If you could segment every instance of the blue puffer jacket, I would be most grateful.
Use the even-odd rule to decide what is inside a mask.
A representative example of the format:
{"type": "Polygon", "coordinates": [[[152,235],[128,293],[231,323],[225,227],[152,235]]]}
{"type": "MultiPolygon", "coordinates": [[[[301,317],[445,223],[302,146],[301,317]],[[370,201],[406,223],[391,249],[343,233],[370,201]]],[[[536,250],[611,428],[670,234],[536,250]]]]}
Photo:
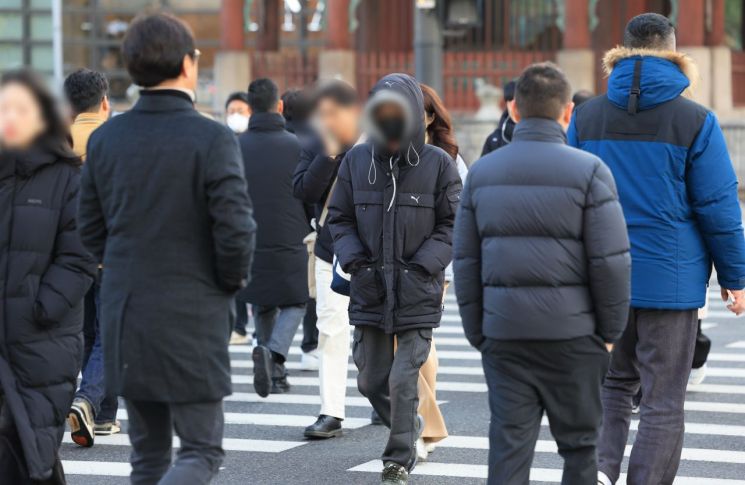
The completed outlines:
{"type": "Polygon", "coordinates": [[[694,309],[704,305],[706,288],[713,261],[721,286],[730,289],[745,289],[745,242],[737,193],[737,181],[721,129],[714,114],[685,97],[696,68],[686,55],[674,52],[636,51],[618,47],[605,55],[605,66],[610,75],[607,94],[587,102],[578,108],[568,131],[569,143],[599,156],[610,168],[616,181],[630,236],[632,260],[632,307],[641,308],[674,309],[694,309]]]}

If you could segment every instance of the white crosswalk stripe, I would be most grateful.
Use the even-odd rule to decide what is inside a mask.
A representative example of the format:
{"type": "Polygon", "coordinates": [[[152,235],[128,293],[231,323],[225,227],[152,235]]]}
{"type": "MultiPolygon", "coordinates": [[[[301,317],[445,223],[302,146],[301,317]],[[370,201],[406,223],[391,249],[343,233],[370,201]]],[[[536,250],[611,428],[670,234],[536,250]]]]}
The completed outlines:
{"type": "MultiPolygon", "coordinates": [[[[745,378],[745,340],[733,339],[729,342],[716,342],[710,355],[706,382],[690,389],[685,406],[687,415],[685,447],[682,454],[683,466],[675,485],[745,485],[745,378]]],[[[317,372],[301,372],[299,359],[301,334],[299,330],[287,364],[292,392],[261,398],[253,392],[251,346],[230,346],[234,394],[226,398],[224,449],[229,454],[252,456],[241,461],[257,460],[263,456],[300,450],[305,453],[302,429],[315,420],[320,403],[317,372]],[[275,429],[278,439],[272,439],[275,429]]],[[[480,354],[465,340],[453,295],[446,297],[446,309],[441,328],[434,333],[440,364],[437,388],[446,420],[452,408],[450,402],[458,399],[479,400],[485,404],[487,399],[480,354]]],[[[419,464],[413,475],[437,477],[441,483],[459,484],[466,479],[484,480],[487,474],[488,426],[487,421],[478,436],[454,433],[439,444],[430,462],[419,464]]],[[[61,453],[66,473],[71,476],[91,476],[127,477],[131,469],[125,454],[113,455],[107,452],[96,454],[97,450],[129,450],[129,437],[125,434],[98,438],[95,447],[83,453],[65,436],[61,453]]],[[[556,446],[548,434],[548,422],[544,417],[542,437],[536,444],[536,461],[531,472],[531,481],[557,483],[561,481],[561,466],[549,458],[556,454],[556,446]]],[[[370,403],[356,392],[356,368],[350,359],[348,366],[347,399],[348,416],[343,423],[346,433],[364,432],[363,428],[369,424],[368,414],[370,403]]],[[[366,446],[369,457],[348,469],[348,483],[358,483],[357,477],[380,473],[382,464],[376,459],[381,443],[366,446]]],[[[709,316],[717,323],[706,321],[703,328],[714,333],[742,323],[731,320],[723,303],[712,300],[709,316]]],[[[128,413],[122,408],[117,415],[126,431],[128,413]]],[[[640,423],[635,416],[631,423],[630,443],[640,423]]]]}

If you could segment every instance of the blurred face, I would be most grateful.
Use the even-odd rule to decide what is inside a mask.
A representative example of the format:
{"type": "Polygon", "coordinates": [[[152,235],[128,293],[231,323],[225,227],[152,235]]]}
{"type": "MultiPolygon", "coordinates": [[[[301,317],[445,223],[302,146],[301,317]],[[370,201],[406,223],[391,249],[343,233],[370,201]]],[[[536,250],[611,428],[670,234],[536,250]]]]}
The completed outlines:
{"type": "Polygon", "coordinates": [[[359,134],[358,127],[360,112],[359,108],[355,105],[351,106],[344,106],[337,103],[333,100],[329,98],[322,98],[318,103],[316,115],[323,131],[324,130],[344,145],[351,145],[356,142],[359,134]]]}
{"type": "Polygon", "coordinates": [[[24,149],[30,146],[47,128],[40,107],[29,89],[21,84],[12,82],[0,88],[0,137],[4,146],[8,148],[24,149]]]}
{"type": "Polygon", "coordinates": [[[373,115],[375,123],[384,139],[387,149],[392,152],[397,151],[401,146],[406,130],[406,116],[402,107],[395,103],[382,103],[375,111],[373,115]]]}
{"type": "Polygon", "coordinates": [[[240,100],[232,100],[228,105],[226,111],[226,116],[237,114],[247,117],[251,114],[248,104],[240,100]]]}

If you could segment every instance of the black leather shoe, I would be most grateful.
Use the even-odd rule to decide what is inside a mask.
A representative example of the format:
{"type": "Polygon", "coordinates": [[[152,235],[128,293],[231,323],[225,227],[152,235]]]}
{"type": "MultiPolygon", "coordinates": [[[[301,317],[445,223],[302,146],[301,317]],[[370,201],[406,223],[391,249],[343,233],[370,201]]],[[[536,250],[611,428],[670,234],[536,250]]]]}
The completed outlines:
{"type": "Polygon", "coordinates": [[[304,432],[304,436],[309,438],[324,439],[341,436],[342,434],[342,420],[337,418],[325,415],[320,415],[315,423],[307,427],[304,432]]]}
{"type": "Polygon", "coordinates": [[[272,383],[271,394],[280,394],[287,393],[291,390],[291,386],[287,379],[287,376],[276,378],[272,378],[272,383]]]}
{"type": "Polygon", "coordinates": [[[371,413],[371,424],[374,425],[384,425],[384,424],[378,413],[374,410],[371,413]]]}
{"type": "Polygon", "coordinates": [[[273,385],[272,372],[274,363],[271,352],[267,347],[258,345],[253,349],[252,358],[254,366],[254,372],[253,385],[256,393],[261,397],[267,397],[273,385]]]}

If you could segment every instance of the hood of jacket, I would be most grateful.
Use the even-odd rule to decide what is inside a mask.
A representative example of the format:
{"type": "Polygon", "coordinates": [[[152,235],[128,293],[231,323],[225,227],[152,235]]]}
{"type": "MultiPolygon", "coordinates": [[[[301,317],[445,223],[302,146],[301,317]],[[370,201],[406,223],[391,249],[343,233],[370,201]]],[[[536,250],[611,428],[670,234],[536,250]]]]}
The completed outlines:
{"type": "Polygon", "coordinates": [[[662,51],[647,49],[636,49],[624,47],[616,47],[605,54],[603,61],[604,70],[609,77],[607,94],[610,101],[621,108],[628,108],[629,100],[637,61],[641,61],[640,80],[640,91],[638,103],[638,110],[649,109],[683,95],[690,97],[696,81],[699,77],[697,66],[689,56],[681,52],[671,51],[662,51]]]}
{"type": "Polygon", "coordinates": [[[418,82],[411,75],[400,73],[392,73],[379,80],[372,89],[363,115],[363,127],[370,140],[382,154],[383,150],[383,137],[374,121],[373,116],[377,107],[386,102],[397,103],[403,110],[406,117],[406,132],[401,145],[401,153],[406,154],[409,148],[413,149],[420,153],[425,141],[424,105],[422,92],[418,82]]]}
{"type": "Polygon", "coordinates": [[[4,150],[0,155],[0,163],[9,168],[12,166],[16,174],[22,177],[27,178],[44,167],[61,161],[59,157],[51,151],[41,146],[36,146],[26,150],[4,150]]]}

